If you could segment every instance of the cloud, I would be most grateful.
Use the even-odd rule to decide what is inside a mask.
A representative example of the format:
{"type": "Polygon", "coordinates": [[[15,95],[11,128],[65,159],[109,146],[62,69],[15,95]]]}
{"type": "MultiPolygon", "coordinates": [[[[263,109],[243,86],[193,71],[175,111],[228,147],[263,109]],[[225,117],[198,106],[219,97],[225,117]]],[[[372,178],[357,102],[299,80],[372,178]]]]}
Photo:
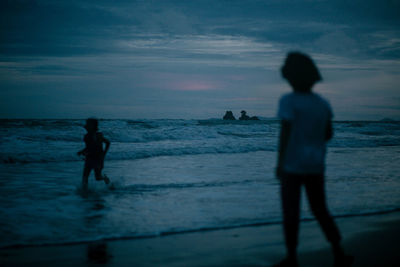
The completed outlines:
{"type": "Polygon", "coordinates": [[[215,35],[210,35],[206,36],[200,35],[182,35],[173,37],[163,36],[140,37],[120,41],[115,45],[119,47],[119,50],[128,53],[137,59],[138,62],[154,62],[155,59],[161,63],[198,65],[251,68],[262,67],[275,67],[274,61],[271,59],[276,57],[282,53],[277,45],[272,43],[264,42],[259,42],[251,38],[215,35]]]}
{"type": "Polygon", "coordinates": [[[373,32],[368,35],[368,41],[367,46],[370,51],[374,51],[379,56],[385,58],[395,58],[400,59],[400,31],[388,30],[385,31],[379,30],[374,32],[373,32]]]}
{"type": "Polygon", "coordinates": [[[326,53],[338,55],[357,55],[360,50],[360,46],[357,39],[351,37],[343,31],[339,30],[336,30],[323,35],[314,42],[314,45],[317,51],[322,51],[326,53]]]}
{"type": "Polygon", "coordinates": [[[169,87],[174,90],[187,91],[202,91],[213,90],[217,89],[221,87],[221,85],[215,84],[208,82],[200,81],[186,80],[188,81],[183,81],[175,82],[170,84],[169,87]]]}

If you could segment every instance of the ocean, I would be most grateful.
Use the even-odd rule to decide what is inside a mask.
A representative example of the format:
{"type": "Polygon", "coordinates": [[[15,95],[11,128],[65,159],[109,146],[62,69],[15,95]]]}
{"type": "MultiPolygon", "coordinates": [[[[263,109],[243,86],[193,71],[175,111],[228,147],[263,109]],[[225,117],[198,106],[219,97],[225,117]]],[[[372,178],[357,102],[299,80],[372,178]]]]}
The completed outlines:
{"type": "MultiPolygon", "coordinates": [[[[106,158],[104,172],[111,178],[112,186],[108,187],[102,182],[95,181],[92,173],[89,179],[89,192],[83,193],[80,187],[84,161],[75,153],[83,148],[84,120],[0,120],[0,247],[30,246],[75,243],[91,241],[132,238],[143,238],[169,234],[278,223],[282,222],[279,195],[279,184],[274,175],[279,125],[278,120],[245,121],[201,120],[100,120],[100,129],[112,144],[106,158]]],[[[334,123],[335,136],[328,146],[326,181],[328,204],[333,216],[354,216],[395,211],[400,209],[400,121],[338,121],[334,123]]],[[[313,219],[303,193],[302,208],[302,220],[313,219]]]]}

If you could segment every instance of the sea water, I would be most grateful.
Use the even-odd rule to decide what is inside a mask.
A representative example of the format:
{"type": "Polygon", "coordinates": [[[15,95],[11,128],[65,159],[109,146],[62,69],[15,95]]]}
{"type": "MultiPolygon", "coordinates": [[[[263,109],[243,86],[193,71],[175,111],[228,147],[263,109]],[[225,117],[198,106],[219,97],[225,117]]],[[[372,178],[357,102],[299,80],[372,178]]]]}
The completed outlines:
{"type": "MultiPolygon", "coordinates": [[[[89,179],[89,192],[83,192],[80,188],[84,160],[75,153],[83,148],[84,120],[0,120],[0,247],[52,244],[60,244],[108,239],[150,237],[167,234],[282,222],[279,197],[279,184],[274,175],[279,122],[275,120],[245,121],[210,120],[100,120],[100,130],[112,143],[106,158],[104,172],[111,178],[112,186],[94,180],[93,173],[89,179]]],[[[369,122],[353,121],[334,122],[335,137],[328,145],[326,180],[328,204],[333,216],[353,216],[393,211],[400,209],[400,122],[392,121],[369,122]]],[[[302,208],[302,219],[311,219],[312,215],[303,195],[302,208]]]]}

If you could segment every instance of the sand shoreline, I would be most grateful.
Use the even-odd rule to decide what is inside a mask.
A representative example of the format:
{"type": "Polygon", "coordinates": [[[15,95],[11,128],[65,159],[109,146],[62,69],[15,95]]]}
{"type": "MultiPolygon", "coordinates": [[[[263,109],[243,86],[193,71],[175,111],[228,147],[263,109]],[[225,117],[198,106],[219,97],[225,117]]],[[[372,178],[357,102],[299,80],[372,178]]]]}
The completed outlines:
{"type": "MultiPolygon", "coordinates": [[[[243,227],[231,229],[196,232],[161,236],[152,238],[146,238],[85,243],[72,245],[63,245],[15,248],[0,249],[0,266],[86,266],[96,264],[104,264],[108,266],[270,266],[281,259],[285,253],[281,224],[272,224],[261,226],[243,227]]],[[[344,238],[343,243],[347,252],[355,256],[355,266],[397,266],[400,262],[400,257],[398,252],[400,248],[400,211],[391,213],[375,215],[337,218],[337,222],[344,238]]],[[[332,266],[332,255],[321,231],[314,220],[301,223],[299,252],[300,266],[332,266]]]]}

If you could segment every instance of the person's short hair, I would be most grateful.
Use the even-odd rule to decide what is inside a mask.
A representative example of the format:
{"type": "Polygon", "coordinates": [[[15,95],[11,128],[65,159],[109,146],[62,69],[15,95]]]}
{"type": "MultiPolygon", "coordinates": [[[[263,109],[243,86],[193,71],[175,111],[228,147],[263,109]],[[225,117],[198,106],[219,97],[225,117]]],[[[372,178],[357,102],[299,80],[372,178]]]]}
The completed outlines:
{"type": "Polygon", "coordinates": [[[93,128],[96,132],[98,129],[98,119],[91,117],[92,118],[88,118],[86,121],[86,123],[85,128],[87,129],[89,125],[92,125],[93,128]]]}
{"type": "Polygon", "coordinates": [[[311,58],[307,55],[300,52],[290,52],[287,56],[284,64],[281,70],[282,76],[293,86],[295,90],[309,90],[317,82],[323,80],[315,64],[311,58]]]}

